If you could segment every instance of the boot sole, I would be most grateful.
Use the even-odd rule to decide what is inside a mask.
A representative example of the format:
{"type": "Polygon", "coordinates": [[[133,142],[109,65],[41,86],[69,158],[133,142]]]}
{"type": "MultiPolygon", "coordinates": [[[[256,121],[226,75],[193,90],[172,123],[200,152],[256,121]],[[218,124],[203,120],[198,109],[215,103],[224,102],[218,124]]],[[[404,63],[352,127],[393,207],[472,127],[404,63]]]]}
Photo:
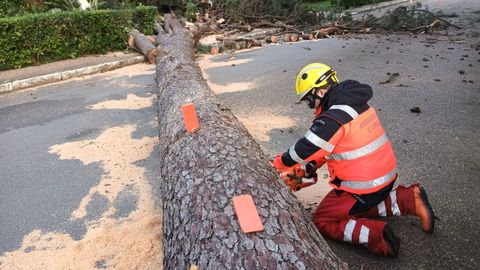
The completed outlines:
{"type": "Polygon", "coordinates": [[[400,239],[394,235],[394,233],[389,224],[387,223],[384,228],[383,235],[384,239],[387,243],[392,251],[392,257],[398,257],[399,253],[400,245],[400,239]]]}
{"type": "Polygon", "coordinates": [[[432,233],[434,230],[434,214],[433,209],[430,204],[428,200],[428,197],[425,190],[424,191],[423,187],[419,187],[420,191],[420,197],[426,208],[430,217],[429,220],[429,227],[430,229],[425,232],[430,233],[432,233]]]}

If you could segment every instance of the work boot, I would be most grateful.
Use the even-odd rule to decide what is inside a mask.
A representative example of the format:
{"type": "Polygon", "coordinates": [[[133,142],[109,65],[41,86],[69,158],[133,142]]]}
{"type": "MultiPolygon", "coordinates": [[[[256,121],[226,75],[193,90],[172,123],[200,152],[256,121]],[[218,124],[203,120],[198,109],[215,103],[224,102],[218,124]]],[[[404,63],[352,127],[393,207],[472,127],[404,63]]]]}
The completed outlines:
{"type": "Polygon", "coordinates": [[[424,189],[417,184],[413,188],[415,204],[415,215],[421,219],[422,227],[423,231],[429,233],[433,232],[434,228],[434,213],[432,208],[428,200],[428,197],[424,189]]]}
{"type": "Polygon", "coordinates": [[[399,253],[400,245],[400,238],[396,237],[392,229],[388,223],[386,223],[383,230],[383,237],[387,245],[387,250],[388,250],[386,255],[394,257],[397,257],[399,253]]]}

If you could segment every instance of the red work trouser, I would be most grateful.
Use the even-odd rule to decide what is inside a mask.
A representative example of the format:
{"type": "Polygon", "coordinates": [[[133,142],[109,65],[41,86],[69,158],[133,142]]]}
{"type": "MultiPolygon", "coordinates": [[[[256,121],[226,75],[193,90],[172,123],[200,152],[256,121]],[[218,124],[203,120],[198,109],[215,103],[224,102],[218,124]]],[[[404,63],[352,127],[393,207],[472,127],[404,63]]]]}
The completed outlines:
{"type": "Polygon", "coordinates": [[[395,215],[410,215],[415,213],[415,206],[413,186],[407,188],[403,186],[399,186],[392,190],[384,201],[364,212],[350,216],[350,211],[357,201],[350,193],[344,192],[337,194],[335,190],[331,190],[320,203],[312,219],[312,220],[322,235],[335,240],[349,242],[353,244],[361,244],[374,253],[384,255],[388,254],[387,244],[384,239],[383,235],[383,231],[386,221],[368,218],[392,216],[395,215]]]}

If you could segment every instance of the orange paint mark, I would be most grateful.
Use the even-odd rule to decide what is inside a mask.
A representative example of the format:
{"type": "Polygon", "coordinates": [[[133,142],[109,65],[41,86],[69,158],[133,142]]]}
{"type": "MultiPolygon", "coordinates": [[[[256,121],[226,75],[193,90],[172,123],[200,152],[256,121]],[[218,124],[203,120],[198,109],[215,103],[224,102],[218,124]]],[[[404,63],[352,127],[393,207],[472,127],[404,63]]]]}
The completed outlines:
{"type": "Polygon", "coordinates": [[[197,116],[193,102],[182,106],[181,107],[182,112],[186,130],[190,133],[199,128],[199,124],[197,116]]]}
{"type": "Polygon", "coordinates": [[[241,228],[244,233],[255,232],[264,230],[263,224],[262,224],[252,197],[253,196],[246,194],[248,195],[242,195],[236,196],[232,199],[234,208],[241,228]]]}

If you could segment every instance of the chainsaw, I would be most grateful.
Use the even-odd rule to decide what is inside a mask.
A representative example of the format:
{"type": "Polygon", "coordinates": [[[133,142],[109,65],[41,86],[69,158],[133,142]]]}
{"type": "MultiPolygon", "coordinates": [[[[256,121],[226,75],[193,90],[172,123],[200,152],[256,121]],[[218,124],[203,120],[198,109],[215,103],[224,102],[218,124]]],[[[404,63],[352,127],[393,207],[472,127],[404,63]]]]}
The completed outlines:
{"type": "Polygon", "coordinates": [[[289,168],[281,173],[280,176],[284,181],[287,186],[289,186],[292,191],[297,191],[305,187],[315,184],[317,181],[317,176],[316,172],[317,168],[316,162],[312,161],[304,165],[298,164],[289,168]]]}

